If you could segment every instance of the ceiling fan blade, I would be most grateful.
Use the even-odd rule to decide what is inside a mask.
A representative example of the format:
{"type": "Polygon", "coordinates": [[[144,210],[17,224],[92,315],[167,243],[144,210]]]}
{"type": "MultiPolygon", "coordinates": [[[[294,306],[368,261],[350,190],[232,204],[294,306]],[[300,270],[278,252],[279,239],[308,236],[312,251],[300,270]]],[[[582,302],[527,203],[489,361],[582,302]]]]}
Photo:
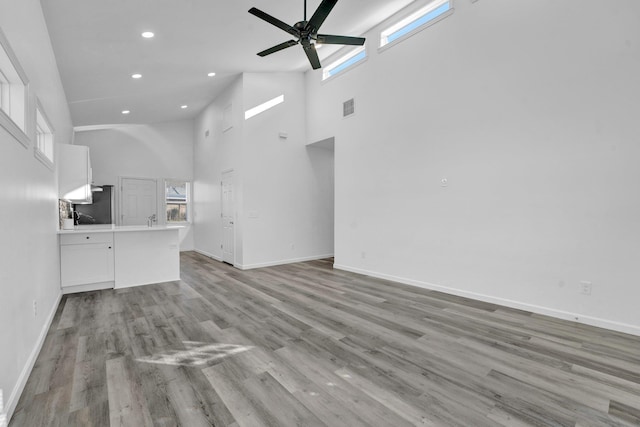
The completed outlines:
{"type": "Polygon", "coordinates": [[[362,37],[339,36],[335,35],[327,35],[317,34],[316,39],[317,43],[324,44],[329,44],[352,45],[356,45],[360,46],[365,44],[366,39],[362,37]]]}
{"type": "Polygon", "coordinates": [[[323,0],[307,24],[305,28],[307,30],[312,29],[310,30],[316,31],[318,30],[336,4],[338,0],[323,0]]]}
{"type": "Polygon", "coordinates": [[[254,7],[247,12],[271,24],[296,37],[300,37],[300,32],[293,27],[266,13],[254,7]]]}
{"type": "Polygon", "coordinates": [[[317,69],[321,68],[320,61],[314,44],[312,44],[307,40],[303,40],[302,44],[305,52],[313,69],[317,69]]]}
{"type": "Polygon", "coordinates": [[[256,55],[263,57],[279,51],[298,44],[298,42],[294,40],[290,40],[260,52],[256,55]]]}

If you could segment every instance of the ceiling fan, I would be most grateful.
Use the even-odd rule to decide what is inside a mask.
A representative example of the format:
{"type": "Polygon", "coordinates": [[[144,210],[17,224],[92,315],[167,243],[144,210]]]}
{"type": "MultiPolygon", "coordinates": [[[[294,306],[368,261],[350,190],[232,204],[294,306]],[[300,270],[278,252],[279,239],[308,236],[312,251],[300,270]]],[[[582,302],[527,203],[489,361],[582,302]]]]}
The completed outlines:
{"type": "Polygon", "coordinates": [[[307,7],[306,0],[304,0],[304,20],[296,23],[292,26],[254,7],[249,10],[250,13],[263,20],[277,27],[294,36],[298,40],[290,40],[260,52],[256,55],[263,57],[274,53],[295,45],[301,44],[306,54],[313,69],[321,68],[320,60],[316,51],[316,44],[329,44],[352,45],[362,46],[365,42],[365,38],[359,37],[318,34],[318,30],[336,4],[338,0],[323,0],[314,13],[310,20],[307,22],[307,7]]]}

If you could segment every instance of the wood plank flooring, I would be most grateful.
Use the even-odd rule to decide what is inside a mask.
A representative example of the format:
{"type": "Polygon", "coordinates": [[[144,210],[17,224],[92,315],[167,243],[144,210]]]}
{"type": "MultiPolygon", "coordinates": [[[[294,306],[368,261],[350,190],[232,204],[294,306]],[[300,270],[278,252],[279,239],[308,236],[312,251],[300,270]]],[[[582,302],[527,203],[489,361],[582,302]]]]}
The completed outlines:
{"type": "Polygon", "coordinates": [[[192,252],[181,254],[182,281],[126,289],[83,293],[63,297],[50,331],[9,426],[233,426],[619,426],[640,425],[640,338],[332,269],[332,259],[242,272],[192,252]]]}

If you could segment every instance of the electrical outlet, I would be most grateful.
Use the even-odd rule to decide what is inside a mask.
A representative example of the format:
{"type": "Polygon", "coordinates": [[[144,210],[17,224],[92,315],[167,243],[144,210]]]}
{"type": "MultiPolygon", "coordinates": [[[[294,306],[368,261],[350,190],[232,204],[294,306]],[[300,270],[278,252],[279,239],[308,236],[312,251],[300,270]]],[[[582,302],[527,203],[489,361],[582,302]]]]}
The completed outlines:
{"type": "Polygon", "coordinates": [[[33,300],[33,309],[34,317],[37,317],[37,301],[35,300],[33,300]]]}
{"type": "Polygon", "coordinates": [[[580,293],[583,295],[591,295],[592,291],[592,282],[586,281],[581,281],[580,284],[580,293]]]}

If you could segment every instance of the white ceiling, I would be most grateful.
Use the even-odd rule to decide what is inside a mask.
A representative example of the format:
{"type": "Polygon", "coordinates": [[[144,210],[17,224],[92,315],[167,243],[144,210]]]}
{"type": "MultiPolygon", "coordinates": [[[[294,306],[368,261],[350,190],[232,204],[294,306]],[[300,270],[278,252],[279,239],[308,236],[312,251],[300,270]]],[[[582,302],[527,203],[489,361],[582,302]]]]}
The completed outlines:
{"type": "MultiPolygon", "coordinates": [[[[150,123],[191,118],[198,114],[241,72],[307,71],[311,69],[301,48],[296,46],[264,58],[257,57],[257,52],[290,39],[291,35],[247,13],[251,7],[256,7],[291,25],[303,19],[303,0],[40,0],[44,13],[70,109],[74,126],[86,126],[125,123],[150,123]],[[150,40],[141,37],[142,31],[153,31],[156,36],[150,40]],[[131,78],[134,72],[144,76],[137,80],[131,78]],[[217,72],[215,78],[207,77],[207,72],[217,72]],[[124,109],[132,111],[128,116],[120,114],[124,109]],[[187,110],[180,109],[180,105],[188,105],[187,110]]],[[[358,36],[414,0],[340,0],[321,28],[321,33],[358,36]]],[[[308,0],[308,19],[320,4],[320,0],[308,0]]],[[[321,60],[336,50],[326,46],[319,50],[321,60]]]]}

